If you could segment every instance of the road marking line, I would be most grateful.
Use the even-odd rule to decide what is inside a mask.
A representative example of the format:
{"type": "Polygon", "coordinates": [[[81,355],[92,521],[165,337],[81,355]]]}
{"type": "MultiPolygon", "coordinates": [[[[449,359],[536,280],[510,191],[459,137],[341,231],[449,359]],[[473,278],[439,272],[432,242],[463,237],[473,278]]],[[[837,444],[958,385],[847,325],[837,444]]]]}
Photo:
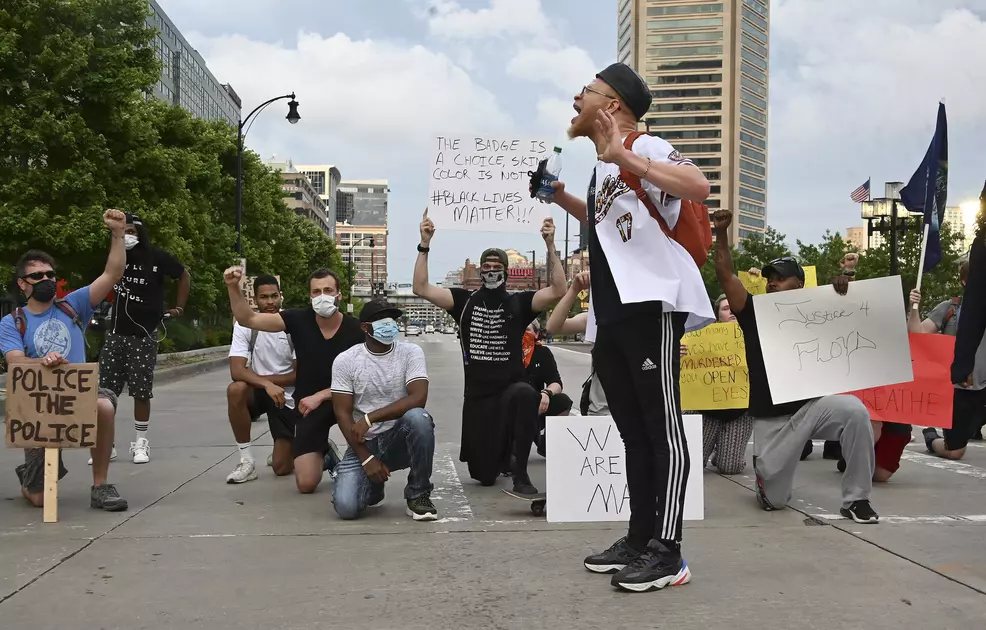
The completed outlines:
{"type": "Polygon", "coordinates": [[[923,464],[930,467],[976,478],[986,480],[986,469],[981,468],[960,462],[905,450],[901,455],[901,460],[904,460],[923,464]]]}
{"type": "MultiPolygon", "coordinates": [[[[986,524],[986,515],[938,515],[916,516],[888,516],[880,515],[880,523],[905,524],[915,523],[918,524],[937,524],[960,523],[982,523],[986,524]]],[[[812,516],[820,519],[833,521],[838,520],[847,520],[839,514],[824,514],[812,514],[812,516]]]]}
{"type": "Polygon", "coordinates": [[[441,456],[435,458],[433,473],[439,481],[434,487],[431,498],[448,506],[444,509],[439,506],[439,522],[455,522],[473,519],[473,513],[469,504],[462,484],[454,463],[447,449],[442,449],[441,456]]]}

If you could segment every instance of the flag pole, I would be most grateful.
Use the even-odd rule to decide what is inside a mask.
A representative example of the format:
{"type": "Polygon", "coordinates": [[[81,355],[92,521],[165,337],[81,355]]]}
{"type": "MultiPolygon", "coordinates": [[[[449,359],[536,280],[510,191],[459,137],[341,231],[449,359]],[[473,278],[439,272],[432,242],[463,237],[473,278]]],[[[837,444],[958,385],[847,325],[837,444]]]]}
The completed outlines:
{"type": "MultiPolygon", "coordinates": [[[[930,224],[925,223],[924,226],[921,250],[916,283],[916,290],[920,292],[924,267],[930,228],[930,224]]],[[[916,303],[912,305],[912,310],[918,310],[918,304],[916,303]]]]}

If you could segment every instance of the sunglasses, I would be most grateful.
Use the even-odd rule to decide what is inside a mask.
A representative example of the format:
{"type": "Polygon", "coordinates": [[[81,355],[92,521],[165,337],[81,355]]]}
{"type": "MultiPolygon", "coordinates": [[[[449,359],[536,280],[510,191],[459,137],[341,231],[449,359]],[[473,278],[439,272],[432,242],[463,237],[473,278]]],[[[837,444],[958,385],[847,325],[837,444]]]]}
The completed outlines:
{"type": "Polygon", "coordinates": [[[584,86],[581,93],[581,96],[584,97],[586,92],[588,92],[603,96],[610,99],[617,99],[613,96],[592,88],[588,86],[584,86]]]}
{"type": "Polygon", "coordinates": [[[55,271],[51,270],[47,271],[40,271],[26,274],[20,278],[27,280],[40,281],[43,279],[55,279],[56,275],[55,271]]]}

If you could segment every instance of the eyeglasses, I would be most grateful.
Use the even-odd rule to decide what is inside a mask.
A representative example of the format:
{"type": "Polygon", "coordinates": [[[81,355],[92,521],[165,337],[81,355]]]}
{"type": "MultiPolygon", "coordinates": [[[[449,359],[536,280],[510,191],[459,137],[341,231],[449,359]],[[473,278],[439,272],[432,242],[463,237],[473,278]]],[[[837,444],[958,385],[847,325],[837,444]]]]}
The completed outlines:
{"type": "Polygon", "coordinates": [[[588,92],[603,96],[606,98],[613,99],[615,100],[617,97],[613,96],[592,88],[588,86],[584,86],[581,93],[581,96],[584,97],[585,93],[588,92]]]}
{"type": "Polygon", "coordinates": [[[53,269],[47,271],[43,271],[33,272],[29,274],[26,274],[20,278],[27,280],[40,281],[43,279],[56,279],[56,274],[53,269]]]}

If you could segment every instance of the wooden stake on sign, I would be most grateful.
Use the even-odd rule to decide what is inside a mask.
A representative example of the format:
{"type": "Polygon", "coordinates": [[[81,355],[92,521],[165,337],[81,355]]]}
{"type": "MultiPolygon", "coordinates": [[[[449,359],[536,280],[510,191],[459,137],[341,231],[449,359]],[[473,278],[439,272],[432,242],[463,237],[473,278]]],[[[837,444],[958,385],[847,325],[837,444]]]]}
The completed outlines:
{"type": "Polygon", "coordinates": [[[55,448],[45,448],[44,490],[43,519],[43,523],[56,523],[58,520],[58,497],[59,449],[55,448]]]}

